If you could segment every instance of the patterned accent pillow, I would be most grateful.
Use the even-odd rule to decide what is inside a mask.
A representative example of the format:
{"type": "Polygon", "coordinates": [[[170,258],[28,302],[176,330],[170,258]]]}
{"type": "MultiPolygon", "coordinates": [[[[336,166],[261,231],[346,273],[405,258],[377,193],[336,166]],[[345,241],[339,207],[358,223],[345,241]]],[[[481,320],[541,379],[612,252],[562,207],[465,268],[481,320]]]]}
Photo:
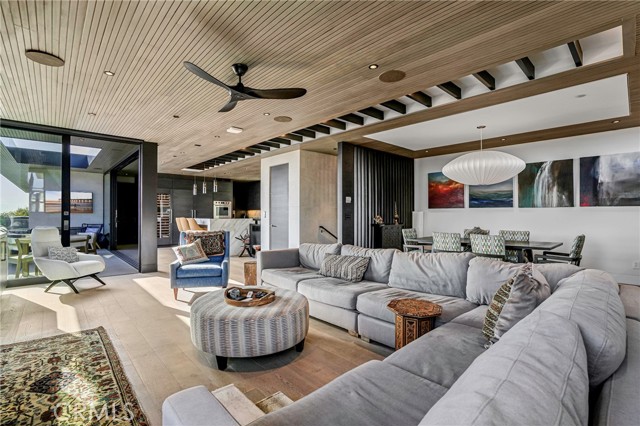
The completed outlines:
{"type": "Polygon", "coordinates": [[[194,242],[186,245],[175,247],[173,249],[181,265],[185,265],[189,264],[205,262],[210,260],[203,249],[202,244],[200,239],[198,239],[194,242]]]}
{"type": "Polygon", "coordinates": [[[48,247],[48,255],[49,259],[54,260],[60,260],[65,262],[70,263],[78,262],[79,260],[77,249],[73,247],[48,247]]]}
{"type": "Polygon", "coordinates": [[[324,276],[338,278],[353,282],[357,282],[361,281],[369,265],[370,257],[353,256],[343,255],[326,254],[322,263],[320,270],[320,274],[324,276]]]}
{"type": "Polygon", "coordinates": [[[497,290],[489,307],[486,314],[482,332],[490,343],[495,343],[510,329],[521,320],[531,313],[536,307],[551,295],[550,287],[543,275],[529,263],[524,265],[497,290]]]}
{"type": "Polygon", "coordinates": [[[225,252],[225,235],[224,231],[189,231],[185,233],[185,242],[188,244],[193,243],[197,240],[201,241],[203,249],[207,256],[212,256],[223,255],[225,252]]]}

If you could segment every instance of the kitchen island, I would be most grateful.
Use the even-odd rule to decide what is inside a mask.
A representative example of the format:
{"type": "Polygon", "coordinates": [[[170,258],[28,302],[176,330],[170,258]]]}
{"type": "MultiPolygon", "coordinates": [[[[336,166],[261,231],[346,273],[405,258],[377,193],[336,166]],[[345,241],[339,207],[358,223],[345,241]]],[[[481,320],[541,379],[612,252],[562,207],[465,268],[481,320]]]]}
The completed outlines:
{"type": "Polygon", "coordinates": [[[207,230],[212,231],[222,230],[230,232],[230,256],[237,256],[242,252],[243,246],[243,242],[235,237],[241,238],[244,235],[248,235],[250,225],[255,221],[252,219],[234,219],[230,218],[226,219],[196,218],[196,222],[207,230]]]}

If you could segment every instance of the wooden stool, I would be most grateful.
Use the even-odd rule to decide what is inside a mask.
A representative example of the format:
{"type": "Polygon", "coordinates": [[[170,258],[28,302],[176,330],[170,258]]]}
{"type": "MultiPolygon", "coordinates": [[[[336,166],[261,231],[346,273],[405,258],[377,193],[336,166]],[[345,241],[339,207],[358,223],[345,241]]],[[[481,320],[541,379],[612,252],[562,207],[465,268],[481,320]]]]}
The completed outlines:
{"type": "Polygon", "coordinates": [[[255,286],[257,281],[257,261],[248,261],[244,263],[244,285],[248,285],[255,286]]]}
{"type": "Polygon", "coordinates": [[[394,299],[386,307],[396,314],[395,323],[395,348],[397,350],[417,339],[433,329],[436,317],[441,315],[442,311],[441,306],[426,300],[414,299],[394,299]]]}

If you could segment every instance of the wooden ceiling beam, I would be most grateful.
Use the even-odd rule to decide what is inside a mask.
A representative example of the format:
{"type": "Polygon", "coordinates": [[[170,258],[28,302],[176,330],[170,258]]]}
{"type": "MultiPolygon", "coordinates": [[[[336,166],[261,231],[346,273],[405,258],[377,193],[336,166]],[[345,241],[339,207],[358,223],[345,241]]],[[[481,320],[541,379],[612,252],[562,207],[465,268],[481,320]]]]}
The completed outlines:
{"type": "Polygon", "coordinates": [[[309,126],[308,129],[315,131],[319,133],[327,134],[327,135],[331,134],[330,127],[329,127],[325,125],[317,124],[315,125],[309,126]]]}
{"type": "Polygon", "coordinates": [[[358,112],[376,119],[380,120],[384,120],[384,111],[381,110],[374,107],[368,107],[363,109],[358,111],[358,112]]]}
{"type": "Polygon", "coordinates": [[[325,120],[324,124],[331,127],[342,130],[346,130],[346,123],[342,121],[335,119],[331,119],[326,121],[325,120]]]}
{"type": "Polygon", "coordinates": [[[401,102],[397,100],[388,100],[390,101],[383,102],[380,104],[388,108],[401,114],[406,114],[406,105],[401,102]]]}
{"type": "Polygon", "coordinates": [[[288,133],[283,136],[283,138],[284,138],[297,141],[300,142],[304,141],[303,140],[302,136],[290,133],[288,133]]]}
{"type": "MultiPolygon", "coordinates": [[[[255,145],[263,145],[272,148],[280,148],[280,146],[281,144],[272,140],[268,140],[270,141],[264,141],[255,145]]],[[[288,140],[287,142],[289,142],[288,140]]]]}
{"type": "Polygon", "coordinates": [[[255,154],[259,154],[263,151],[261,149],[254,147],[248,147],[243,149],[244,151],[251,152],[255,154]]]}
{"type": "Polygon", "coordinates": [[[567,45],[569,49],[576,67],[579,67],[583,65],[583,53],[579,40],[574,40],[576,41],[569,42],[567,45]]]}
{"type": "Polygon", "coordinates": [[[458,100],[462,100],[462,92],[461,88],[454,83],[450,81],[437,85],[437,87],[446,93],[458,100]]]}
{"type": "Polygon", "coordinates": [[[271,148],[279,148],[279,144],[276,145],[278,146],[268,145],[267,145],[263,142],[259,142],[261,143],[254,144],[253,147],[260,149],[267,152],[271,150],[271,148]]]}
{"type": "Polygon", "coordinates": [[[361,126],[364,125],[364,118],[355,114],[351,113],[339,117],[340,119],[351,123],[356,124],[361,126]]]}
{"type": "Polygon", "coordinates": [[[535,67],[531,60],[527,57],[523,57],[523,58],[518,59],[515,61],[525,75],[529,80],[534,80],[535,78],[535,67]]]}
{"type": "Polygon", "coordinates": [[[473,74],[473,76],[490,90],[495,90],[496,86],[495,83],[495,79],[488,71],[484,70],[473,74]]]}
{"type": "Polygon", "coordinates": [[[427,107],[432,107],[432,97],[427,94],[421,91],[418,91],[407,95],[409,98],[427,107]]]}
{"type": "Polygon", "coordinates": [[[274,137],[274,138],[269,139],[269,141],[275,142],[282,145],[290,145],[291,143],[291,141],[290,140],[278,137],[274,137]]]}
{"type": "Polygon", "coordinates": [[[253,156],[256,154],[253,152],[249,151],[245,149],[240,150],[235,151],[236,153],[243,154],[245,156],[253,156]]]}
{"type": "Polygon", "coordinates": [[[292,133],[307,137],[311,138],[315,138],[316,137],[316,133],[313,131],[306,129],[302,129],[294,131],[292,133]]]}

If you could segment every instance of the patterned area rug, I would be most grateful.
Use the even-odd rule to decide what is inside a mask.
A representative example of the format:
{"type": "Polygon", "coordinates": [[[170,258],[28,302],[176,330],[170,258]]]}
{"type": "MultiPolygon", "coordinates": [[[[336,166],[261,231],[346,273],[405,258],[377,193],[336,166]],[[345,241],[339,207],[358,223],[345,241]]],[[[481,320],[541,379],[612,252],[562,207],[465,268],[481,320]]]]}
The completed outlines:
{"type": "Polygon", "coordinates": [[[0,346],[0,394],[2,398],[0,409],[0,422],[2,426],[47,424],[56,425],[132,425],[147,426],[148,422],[125,375],[116,352],[104,328],[99,328],[35,340],[0,346]]]}

